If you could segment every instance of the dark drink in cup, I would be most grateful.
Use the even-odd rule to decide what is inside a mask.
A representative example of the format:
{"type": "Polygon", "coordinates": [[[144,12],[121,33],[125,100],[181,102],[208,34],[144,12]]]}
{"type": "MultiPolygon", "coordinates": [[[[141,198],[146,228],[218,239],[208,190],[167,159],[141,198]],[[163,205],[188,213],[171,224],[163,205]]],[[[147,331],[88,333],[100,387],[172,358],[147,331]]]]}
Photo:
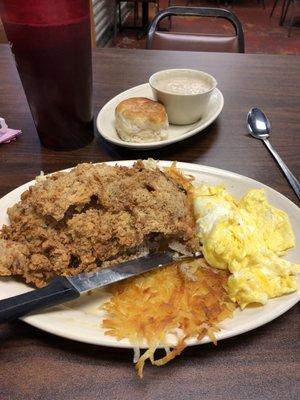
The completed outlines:
{"type": "Polygon", "coordinates": [[[17,67],[40,139],[44,146],[57,150],[69,150],[82,147],[89,143],[93,138],[92,103],[92,76],[91,53],[90,21],[89,0],[0,0],[0,9],[3,24],[14,55],[17,67]]]}

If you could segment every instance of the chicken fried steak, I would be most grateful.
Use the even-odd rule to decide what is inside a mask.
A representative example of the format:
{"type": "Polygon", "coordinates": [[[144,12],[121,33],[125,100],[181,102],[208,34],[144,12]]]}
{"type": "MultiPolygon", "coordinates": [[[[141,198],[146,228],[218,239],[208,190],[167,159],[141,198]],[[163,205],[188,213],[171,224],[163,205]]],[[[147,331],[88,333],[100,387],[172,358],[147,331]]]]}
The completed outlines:
{"type": "Polygon", "coordinates": [[[36,184],[22,194],[21,201],[8,210],[10,225],[4,226],[0,232],[0,275],[20,275],[28,282],[40,288],[56,275],[74,275],[84,271],[88,271],[147,254],[153,243],[164,243],[174,248],[189,252],[197,250],[198,245],[195,236],[195,223],[192,209],[187,191],[178,180],[157,168],[147,168],[141,160],[132,167],[84,164],[80,164],[70,172],[59,172],[37,180],[36,184]]]}

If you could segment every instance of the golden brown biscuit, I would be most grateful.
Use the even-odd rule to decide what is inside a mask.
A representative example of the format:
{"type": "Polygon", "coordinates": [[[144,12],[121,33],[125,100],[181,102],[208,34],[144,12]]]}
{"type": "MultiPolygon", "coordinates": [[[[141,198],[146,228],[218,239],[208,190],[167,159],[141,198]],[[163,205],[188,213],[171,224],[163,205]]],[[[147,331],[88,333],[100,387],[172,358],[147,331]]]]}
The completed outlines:
{"type": "Polygon", "coordinates": [[[121,139],[130,142],[149,142],[163,140],[167,138],[168,120],[167,114],[164,106],[157,102],[147,98],[139,97],[127,99],[119,103],[115,111],[115,127],[121,139]]]}

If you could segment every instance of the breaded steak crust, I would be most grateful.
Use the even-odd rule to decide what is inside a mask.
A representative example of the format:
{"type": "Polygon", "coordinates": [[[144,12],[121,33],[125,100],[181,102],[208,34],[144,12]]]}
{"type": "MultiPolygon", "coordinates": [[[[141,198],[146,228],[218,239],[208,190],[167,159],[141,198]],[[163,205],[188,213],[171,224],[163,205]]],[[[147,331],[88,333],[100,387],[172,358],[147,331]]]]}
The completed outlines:
{"type": "Polygon", "coordinates": [[[10,225],[3,227],[0,233],[0,275],[20,275],[28,282],[40,288],[56,275],[73,275],[85,271],[89,271],[146,254],[154,241],[177,242],[189,252],[197,250],[197,241],[195,237],[195,222],[186,191],[180,183],[166,173],[157,168],[152,169],[146,168],[142,161],[138,161],[131,167],[86,164],[80,164],[69,172],[58,172],[39,180],[21,195],[21,201],[8,210],[10,225]]]}

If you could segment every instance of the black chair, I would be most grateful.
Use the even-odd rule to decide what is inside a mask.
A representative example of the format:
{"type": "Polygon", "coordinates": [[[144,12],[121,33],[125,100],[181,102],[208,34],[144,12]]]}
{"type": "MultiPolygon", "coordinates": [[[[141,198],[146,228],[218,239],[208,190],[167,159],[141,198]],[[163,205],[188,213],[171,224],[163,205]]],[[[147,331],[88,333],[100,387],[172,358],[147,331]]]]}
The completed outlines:
{"type": "Polygon", "coordinates": [[[226,10],[217,8],[187,7],[170,7],[161,11],[156,15],[151,24],[148,32],[146,49],[153,49],[176,50],[199,51],[234,52],[244,53],[244,37],[242,25],[236,16],[232,13],[226,10]],[[158,26],[161,20],[165,18],[170,18],[173,16],[188,16],[211,17],[221,18],[230,22],[234,28],[235,34],[231,36],[195,33],[187,33],[168,31],[163,32],[158,30],[158,26]]]}

